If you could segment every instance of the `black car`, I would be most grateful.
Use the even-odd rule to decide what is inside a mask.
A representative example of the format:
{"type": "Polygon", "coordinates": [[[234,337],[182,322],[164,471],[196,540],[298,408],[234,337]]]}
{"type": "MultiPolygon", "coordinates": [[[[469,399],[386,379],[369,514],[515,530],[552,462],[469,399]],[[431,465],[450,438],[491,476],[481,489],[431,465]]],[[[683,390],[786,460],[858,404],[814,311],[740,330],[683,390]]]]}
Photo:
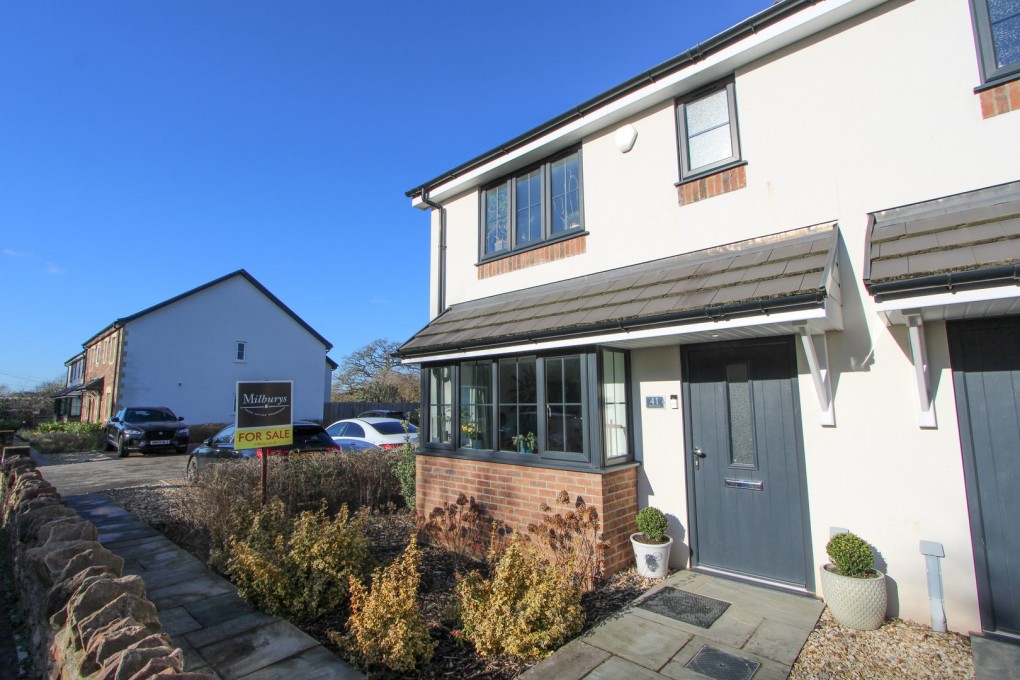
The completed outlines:
{"type": "Polygon", "coordinates": [[[120,410],[108,421],[106,428],[106,440],[108,448],[115,448],[121,457],[127,457],[130,451],[139,451],[143,453],[162,450],[173,450],[180,454],[186,453],[188,448],[189,428],[183,423],[184,418],[176,416],[168,407],[128,407],[120,410]]]}
{"type": "Polygon", "coordinates": [[[234,450],[234,425],[226,427],[213,436],[205,440],[193,450],[187,462],[186,475],[189,481],[194,482],[198,472],[213,464],[226,460],[232,460],[259,457],[265,453],[272,455],[284,455],[293,450],[299,450],[303,452],[320,451],[338,451],[342,449],[318,423],[301,421],[293,424],[293,444],[252,449],[234,450]]]}

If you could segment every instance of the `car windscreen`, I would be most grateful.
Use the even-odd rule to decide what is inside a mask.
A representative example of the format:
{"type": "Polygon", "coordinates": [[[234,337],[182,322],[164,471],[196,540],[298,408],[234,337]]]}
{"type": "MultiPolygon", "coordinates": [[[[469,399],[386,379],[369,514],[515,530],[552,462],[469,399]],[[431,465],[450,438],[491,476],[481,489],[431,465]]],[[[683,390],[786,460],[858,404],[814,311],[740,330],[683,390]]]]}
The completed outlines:
{"type": "Polygon", "coordinates": [[[332,438],[322,429],[295,428],[294,433],[294,441],[292,447],[296,449],[309,449],[334,448],[335,444],[332,438]]]}
{"type": "Polygon", "coordinates": [[[155,409],[127,409],[124,418],[125,422],[133,422],[137,423],[144,422],[175,422],[177,419],[173,414],[167,411],[155,409]]]}
{"type": "MultiPolygon", "coordinates": [[[[372,427],[376,429],[381,434],[388,435],[405,434],[405,423],[401,421],[393,421],[388,421],[372,423],[372,427]]],[[[417,433],[417,427],[410,423],[406,423],[407,433],[417,433]]]]}

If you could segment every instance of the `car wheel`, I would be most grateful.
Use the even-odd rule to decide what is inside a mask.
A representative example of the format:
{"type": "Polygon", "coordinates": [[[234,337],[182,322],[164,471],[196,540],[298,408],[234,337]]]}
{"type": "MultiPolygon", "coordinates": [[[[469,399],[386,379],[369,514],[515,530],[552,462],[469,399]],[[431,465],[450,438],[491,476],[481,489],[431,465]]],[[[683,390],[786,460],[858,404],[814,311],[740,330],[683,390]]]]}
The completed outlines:
{"type": "Polygon", "coordinates": [[[190,484],[195,484],[197,480],[197,462],[193,456],[188,459],[186,467],[186,481],[190,484]]]}
{"type": "Polygon", "coordinates": [[[123,436],[119,436],[117,444],[117,450],[119,457],[128,457],[129,453],[126,446],[126,443],[123,436]]]}

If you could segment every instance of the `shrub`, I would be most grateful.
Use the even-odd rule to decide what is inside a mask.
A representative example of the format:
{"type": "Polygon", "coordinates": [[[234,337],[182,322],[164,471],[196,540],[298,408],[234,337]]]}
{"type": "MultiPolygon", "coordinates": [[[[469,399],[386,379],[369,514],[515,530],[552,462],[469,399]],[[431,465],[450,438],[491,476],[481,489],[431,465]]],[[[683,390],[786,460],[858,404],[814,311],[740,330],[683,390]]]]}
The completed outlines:
{"type": "Polygon", "coordinates": [[[416,506],[416,455],[411,446],[405,446],[400,451],[399,458],[394,466],[394,473],[400,486],[400,492],[406,508],[414,510],[416,506]]]}
{"type": "Polygon", "coordinates": [[[332,632],[330,637],[347,648],[364,668],[384,666],[398,672],[409,672],[418,665],[431,659],[435,645],[430,639],[426,625],[418,607],[418,593],[420,580],[421,556],[413,535],[409,544],[400,557],[385,569],[377,569],[373,575],[371,592],[355,579],[350,580],[351,607],[352,613],[348,621],[348,635],[343,638],[332,632]]]}
{"type": "Polygon", "coordinates": [[[60,422],[39,423],[35,430],[29,431],[24,430],[17,433],[21,438],[29,442],[34,449],[41,453],[60,453],[97,450],[105,447],[105,426],[101,423],[75,422],[66,423],[60,422]]]}
{"type": "MultiPolygon", "coordinates": [[[[392,470],[395,452],[372,451],[351,454],[328,452],[269,457],[269,497],[282,502],[288,517],[304,510],[317,510],[324,502],[328,513],[334,513],[344,506],[353,509],[368,507],[374,510],[384,510],[398,494],[398,485],[392,470]]],[[[210,565],[223,571],[229,556],[227,549],[231,537],[244,535],[259,509],[261,500],[260,461],[249,459],[228,461],[203,469],[195,484],[186,486],[183,498],[174,509],[181,522],[208,542],[210,565]]]]}
{"type": "Polygon", "coordinates": [[[874,557],[869,545],[861,538],[850,532],[843,532],[831,537],[826,546],[826,552],[836,568],[838,574],[851,577],[862,577],[872,575],[874,571],[874,557]]]}
{"type": "Polygon", "coordinates": [[[463,558],[480,558],[485,552],[485,540],[491,521],[485,517],[484,507],[473,498],[460,493],[454,503],[445,502],[443,506],[433,508],[427,520],[419,517],[419,530],[431,541],[458,557],[458,569],[463,558]]]}
{"type": "MultiPolygon", "coordinates": [[[[574,568],[573,576],[585,592],[591,590],[601,579],[604,572],[604,555],[609,543],[603,539],[597,509],[586,505],[579,495],[574,502],[574,509],[550,515],[552,508],[544,502],[540,507],[545,515],[539,524],[528,524],[528,531],[541,543],[549,548],[557,564],[564,568],[574,568]]],[[[556,501],[560,505],[569,506],[571,502],[566,490],[558,494],[556,501]]]]}
{"type": "Polygon", "coordinates": [[[537,548],[524,542],[519,534],[513,534],[505,551],[496,564],[490,579],[484,579],[474,571],[459,581],[456,590],[463,626],[462,635],[473,643],[481,655],[506,654],[526,659],[545,656],[582,628],[584,620],[581,598],[582,591],[571,571],[551,563],[540,554],[537,548]]]}
{"type": "Polygon", "coordinates": [[[659,509],[649,506],[639,511],[636,520],[637,528],[650,542],[657,543],[661,543],[665,542],[665,533],[668,529],[668,521],[665,516],[659,509]]]}
{"type": "Polygon", "coordinates": [[[317,619],[347,600],[349,578],[360,576],[368,556],[369,542],[363,534],[367,510],[350,515],[345,506],[331,519],[322,508],[317,512],[303,512],[293,518],[288,517],[284,504],[275,499],[256,514],[249,530],[244,536],[231,540],[227,570],[241,595],[263,611],[298,621],[317,619]]]}

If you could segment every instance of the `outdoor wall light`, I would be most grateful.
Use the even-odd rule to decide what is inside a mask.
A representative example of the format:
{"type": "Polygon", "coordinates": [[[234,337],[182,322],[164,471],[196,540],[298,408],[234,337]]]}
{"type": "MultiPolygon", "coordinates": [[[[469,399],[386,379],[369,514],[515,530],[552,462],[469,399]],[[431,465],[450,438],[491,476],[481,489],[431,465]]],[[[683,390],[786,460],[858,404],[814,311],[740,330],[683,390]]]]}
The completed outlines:
{"type": "Polygon", "coordinates": [[[633,125],[627,124],[616,131],[614,138],[615,143],[618,149],[623,153],[627,153],[633,148],[638,134],[633,125]]]}

